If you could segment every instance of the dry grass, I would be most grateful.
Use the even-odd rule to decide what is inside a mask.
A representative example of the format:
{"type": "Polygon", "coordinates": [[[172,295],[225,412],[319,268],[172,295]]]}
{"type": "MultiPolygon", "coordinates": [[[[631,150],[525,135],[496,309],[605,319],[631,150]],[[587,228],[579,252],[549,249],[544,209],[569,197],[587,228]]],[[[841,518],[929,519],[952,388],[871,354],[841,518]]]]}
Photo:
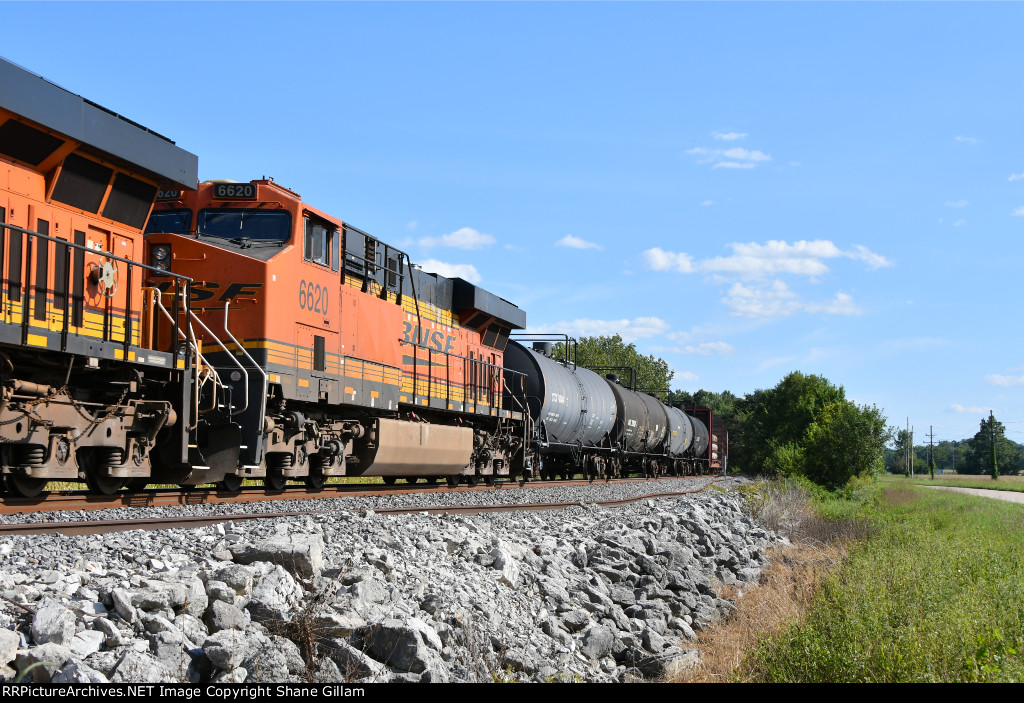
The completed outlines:
{"type": "Polygon", "coordinates": [[[826,547],[808,543],[773,549],[767,554],[773,565],[764,571],[759,583],[745,588],[725,587],[719,595],[733,599],[737,610],[723,625],[700,632],[696,643],[689,644],[701,652],[701,664],[669,682],[675,683],[692,682],[697,683],[736,682],[745,681],[743,665],[746,654],[754,649],[763,637],[778,633],[785,627],[800,618],[810,605],[822,580],[845,556],[845,542],[826,547]]]}
{"type": "Polygon", "coordinates": [[[788,483],[772,482],[752,484],[747,496],[748,510],[759,523],[789,538],[793,545],[774,548],[767,553],[771,566],[764,570],[758,583],[741,588],[727,586],[720,589],[719,596],[732,599],[737,608],[730,618],[719,626],[699,632],[696,643],[685,644],[701,651],[701,661],[696,667],[669,678],[672,683],[707,683],[740,682],[748,680],[743,661],[763,638],[776,634],[802,617],[810,607],[824,578],[840,565],[854,543],[867,536],[869,528],[866,520],[848,517],[841,519],[823,517],[812,508],[810,495],[804,487],[788,483]]]}

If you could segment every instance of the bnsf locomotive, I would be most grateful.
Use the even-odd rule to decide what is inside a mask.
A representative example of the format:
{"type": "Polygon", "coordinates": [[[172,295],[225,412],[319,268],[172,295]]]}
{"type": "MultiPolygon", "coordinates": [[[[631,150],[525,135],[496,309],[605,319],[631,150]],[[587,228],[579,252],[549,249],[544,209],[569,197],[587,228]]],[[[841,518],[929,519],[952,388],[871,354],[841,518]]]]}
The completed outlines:
{"type": "Polygon", "coordinates": [[[492,481],[499,476],[693,473],[721,467],[710,414],[704,421],[562,359],[555,362],[547,347],[530,350],[509,338],[526,323],[520,308],[466,281],[423,272],[401,251],[303,201],[298,194],[266,178],[245,183],[217,180],[197,185],[197,158],[159,135],[0,60],[0,248],[0,468],[7,491],[32,497],[51,480],[82,481],[99,494],[149,483],[210,484],[236,489],[248,478],[279,490],[292,480],[319,489],[330,476],[382,476],[387,484],[398,480],[492,481]]]}

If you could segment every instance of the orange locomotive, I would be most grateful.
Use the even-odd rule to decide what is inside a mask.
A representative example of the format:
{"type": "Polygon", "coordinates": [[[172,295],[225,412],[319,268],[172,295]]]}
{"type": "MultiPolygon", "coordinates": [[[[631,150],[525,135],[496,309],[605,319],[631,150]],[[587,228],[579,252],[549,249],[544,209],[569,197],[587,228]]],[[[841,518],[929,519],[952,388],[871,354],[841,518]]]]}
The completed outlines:
{"type": "MultiPolygon", "coordinates": [[[[143,290],[147,267],[137,262],[143,250],[142,231],[160,187],[195,188],[198,159],[169,140],[0,59],[0,389],[0,470],[6,490],[28,496],[40,493],[49,479],[85,481],[97,492],[113,492],[132,479],[149,477],[151,449],[176,425],[190,390],[191,369],[190,346],[155,345],[160,325],[166,340],[179,335],[170,316],[160,319],[155,292],[143,290]]],[[[182,300],[189,281],[171,276],[169,290],[182,300]]],[[[176,446],[179,457],[187,454],[183,435],[176,446]]]]}
{"type": "MultiPolygon", "coordinates": [[[[298,194],[268,179],[247,182],[215,181],[200,184],[196,192],[163,192],[145,230],[150,261],[163,270],[192,278],[193,330],[203,346],[200,367],[209,371],[197,400],[197,439],[188,466],[180,465],[179,483],[217,482],[234,489],[246,478],[258,478],[277,490],[293,479],[318,489],[330,475],[382,475],[386,481],[446,478],[451,483],[529,474],[531,464],[524,440],[528,419],[522,407],[507,407],[506,382],[516,383],[516,374],[503,368],[503,352],[511,330],[525,327],[523,310],[461,279],[448,279],[411,265],[405,253],[303,202],[298,194]]],[[[170,296],[173,282],[158,275],[150,281],[170,296]]]]}

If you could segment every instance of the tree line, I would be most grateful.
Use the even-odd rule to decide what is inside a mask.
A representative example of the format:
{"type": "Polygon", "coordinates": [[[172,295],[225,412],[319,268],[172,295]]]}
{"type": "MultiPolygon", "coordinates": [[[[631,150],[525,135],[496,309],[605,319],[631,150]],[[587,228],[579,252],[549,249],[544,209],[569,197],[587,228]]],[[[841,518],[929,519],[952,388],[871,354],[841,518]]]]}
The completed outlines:
{"type": "MultiPolygon", "coordinates": [[[[1024,445],[1006,438],[1004,425],[993,416],[980,419],[978,432],[972,437],[964,440],[943,440],[935,443],[932,448],[932,462],[936,471],[954,471],[960,474],[991,475],[993,466],[993,449],[997,474],[1024,474],[1024,445]]],[[[910,442],[910,436],[906,429],[899,429],[894,432],[893,445],[885,451],[886,470],[892,473],[908,475],[912,469],[915,474],[929,474],[929,448],[927,444],[914,444],[911,461],[908,466],[906,449],[910,442]]]]}
{"type": "MultiPolygon", "coordinates": [[[[637,352],[634,344],[626,344],[618,334],[610,337],[588,337],[577,340],[576,364],[588,368],[631,367],[636,369],[636,388],[659,397],[668,404],[684,408],[695,405],[708,407],[725,422],[729,433],[729,468],[750,473],[801,476],[829,488],[845,485],[852,477],[881,472],[885,466],[884,452],[891,435],[886,418],[876,406],[859,405],[846,398],[845,390],[822,377],[794,371],[781,380],[775,387],[741,395],[728,391],[715,392],[702,389],[693,393],[671,388],[674,373],[664,360],[637,352]]],[[[553,356],[559,358],[566,350],[557,345],[553,356]]]]}

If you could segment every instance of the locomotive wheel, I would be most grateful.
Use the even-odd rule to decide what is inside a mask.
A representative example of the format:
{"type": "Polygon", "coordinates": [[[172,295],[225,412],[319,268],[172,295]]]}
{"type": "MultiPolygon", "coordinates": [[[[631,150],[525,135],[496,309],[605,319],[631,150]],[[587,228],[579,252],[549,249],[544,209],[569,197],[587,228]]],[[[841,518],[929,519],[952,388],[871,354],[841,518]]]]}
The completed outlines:
{"type": "Polygon", "coordinates": [[[409,484],[413,484],[417,483],[419,477],[415,476],[404,477],[405,482],[409,484]]]}
{"type": "Polygon", "coordinates": [[[452,488],[457,487],[460,481],[460,475],[455,475],[453,476],[447,476],[446,479],[447,485],[452,488]]]}
{"type": "Polygon", "coordinates": [[[425,477],[425,482],[429,485],[434,485],[437,483],[438,477],[434,476],[427,476],[429,477],[425,477]]]}
{"type": "Polygon", "coordinates": [[[92,492],[102,495],[113,495],[123,488],[127,482],[125,478],[119,477],[98,476],[93,474],[87,474],[86,479],[86,483],[92,492]]]}
{"type": "Polygon", "coordinates": [[[471,487],[475,487],[478,483],[479,479],[476,475],[471,475],[466,477],[466,481],[467,485],[471,487]]]}
{"type": "Polygon", "coordinates": [[[135,479],[130,479],[126,485],[130,490],[135,491],[141,491],[145,489],[149,484],[149,478],[137,478],[135,479]]]}
{"type": "Polygon", "coordinates": [[[268,489],[277,491],[284,490],[287,484],[288,479],[280,473],[269,473],[264,477],[263,482],[264,486],[268,489]]]}
{"type": "Polygon", "coordinates": [[[307,488],[315,490],[319,490],[322,489],[326,482],[326,477],[321,469],[312,469],[311,467],[309,475],[305,477],[304,482],[307,488]]]}
{"type": "Polygon", "coordinates": [[[493,486],[495,483],[495,477],[492,473],[492,475],[487,475],[483,476],[485,485],[489,486],[493,486]]]}
{"type": "Polygon", "coordinates": [[[232,493],[240,491],[244,479],[236,474],[228,474],[216,486],[221,490],[232,493]]]}
{"type": "Polygon", "coordinates": [[[397,480],[397,477],[391,476],[383,476],[382,479],[384,484],[390,486],[395,484],[397,480]]]}
{"type": "Polygon", "coordinates": [[[33,498],[42,494],[46,486],[48,479],[35,478],[22,475],[11,474],[7,474],[3,476],[6,492],[28,498],[33,498]]]}

